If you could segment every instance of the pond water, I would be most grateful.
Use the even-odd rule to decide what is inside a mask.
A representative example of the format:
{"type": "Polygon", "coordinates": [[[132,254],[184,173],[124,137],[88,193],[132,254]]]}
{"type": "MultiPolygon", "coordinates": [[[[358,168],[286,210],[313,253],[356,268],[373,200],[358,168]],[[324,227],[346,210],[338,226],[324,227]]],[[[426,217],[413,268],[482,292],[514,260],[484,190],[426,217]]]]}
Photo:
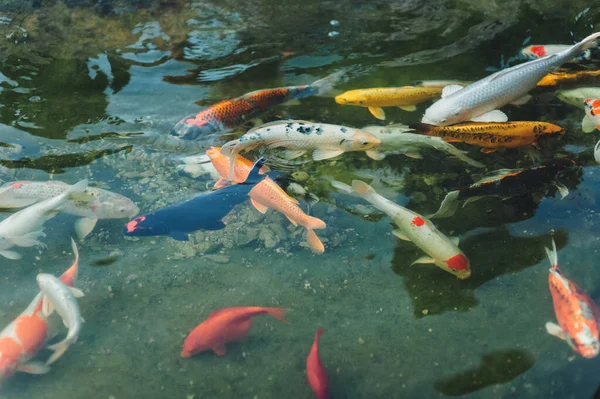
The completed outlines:
{"type": "MultiPolygon", "coordinates": [[[[86,294],[78,300],[85,321],[78,340],[44,375],[18,373],[0,388],[0,398],[314,398],[306,379],[306,361],[316,329],[325,328],[318,352],[329,374],[331,398],[435,398],[455,395],[467,398],[592,398],[599,385],[600,358],[584,359],[544,329],[547,321],[556,322],[548,285],[548,261],[544,251],[554,230],[562,272],[600,302],[600,278],[595,261],[600,247],[597,198],[600,194],[600,171],[592,154],[599,132],[587,134],[580,129],[583,111],[545,92],[524,105],[503,107],[511,120],[543,120],[563,126],[567,134],[540,142],[539,159],[569,157],[583,166],[581,175],[566,183],[571,193],[563,199],[552,189],[545,195],[522,196],[506,200],[487,198],[460,209],[455,216],[434,221],[442,233],[460,237],[460,247],[470,260],[472,275],[463,281],[431,264],[411,265],[423,253],[414,244],[395,238],[390,218],[363,200],[333,190],[328,179],[377,181],[380,194],[424,216],[435,212],[447,192],[475,182],[485,171],[536,166],[526,149],[513,149],[484,154],[475,146],[455,144],[486,167],[482,170],[432,150],[424,150],[422,160],[395,154],[377,162],[360,151],[280,170],[281,184],[298,183],[311,194],[299,198],[302,209],[328,224],[317,232],[326,247],[322,255],[313,254],[305,243],[304,231],[273,210],[262,215],[246,201],[225,218],[226,229],[193,233],[189,242],[165,237],[124,237],[122,230],[129,219],[100,220],[92,233],[78,243],[81,262],[76,286],[86,294]],[[187,359],[179,357],[185,336],[215,309],[236,306],[285,307],[288,326],[270,317],[256,318],[247,342],[228,344],[225,357],[206,352],[187,359]]],[[[182,141],[169,135],[177,121],[219,101],[266,88],[307,84],[347,67],[357,72],[337,89],[400,86],[427,79],[474,81],[516,61],[514,57],[527,44],[573,43],[596,31],[600,13],[582,1],[539,0],[477,1],[243,1],[32,1],[7,0],[0,4],[0,176],[3,183],[18,180],[58,180],[73,184],[80,180],[131,198],[143,214],[211,189],[216,174],[204,171],[196,177],[181,169],[183,157],[203,152],[219,138],[182,141]]],[[[39,291],[35,276],[41,272],[59,275],[72,264],[71,243],[76,217],[62,213],[45,223],[44,247],[19,248],[21,260],[0,259],[0,326],[6,326],[23,311],[39,291]]],[[[418,105],[416,113],[386,107],[387,121],[376,120],[366,109],[336,104],[332,97],[312,97],[271,108],[260,120],[299,119],[356,127],[419,122],[428,104],[418,105]]],[[[45,361],[51,352],[43,348],[38,358],[45,361]]],[[[4,210],[2,220],[15,210],[4,210]]]]}

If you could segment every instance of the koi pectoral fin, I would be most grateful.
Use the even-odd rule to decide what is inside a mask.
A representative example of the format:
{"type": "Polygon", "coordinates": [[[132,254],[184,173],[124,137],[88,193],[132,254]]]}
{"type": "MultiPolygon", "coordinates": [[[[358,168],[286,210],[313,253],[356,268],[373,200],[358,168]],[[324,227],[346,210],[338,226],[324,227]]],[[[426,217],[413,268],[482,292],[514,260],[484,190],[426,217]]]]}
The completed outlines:
{"type": "Polygon", "coordinates": [[[386,156],[386,154],[381,152],[372,150],[368,150],[367,152],[366,150],[366,155],[370,158],[374,160],[383,160],[386,156]]]}
{"type": "Polygon", "coordinates": [[[411,241],[410,239],[405,233],[398,229],[396,229],[392,231],[392,234],[398,238],[405,241],[411,241]]]}
{"type": "Polygon", "coordinates": [[[269,208],[266,206],[251,198],[250,201],[253,207],[260,212],[260,213],[265,214],[269,208]]]}
{"type": "Polygon", "coordinates": [[[344,151],[342,150],[315,150],[312,155],[314,161],[315,160],[316,161],[323,160],[335,157],[340,155],[344,153],[344,151]]]}
{"type": "Polygon", "coordinates": [[[411,266],[412,265],[417,264],[434,264],[435,262],[435,260],[431,257],[427,255],[425,255],[412,262],[411,266]]]}
{"type": "Polygon", "coordinates": [[[557,183],[555,184],[561,196],[561,199],[563,199],[569,194],[569,190],[568,189],[564,184],[560,183],[557,183]]]}
{"type": "Polygon", "coordinates": [[[417,109],[416,105],[406,105],[397,107],[405,111],[412,112],[416,111],[417,109]]]}
{"type": "Polygon", "coordinates": [[[566,340],[566,337],[561,327],[555,323],[550,322],[546,322],[545,327],[548,334],[552,335],[562,340],[566,340]]]}
{"type": "Polygon", "coordinates": [[[582,122],[582,128],[583,132],[588,133],[592,132],[597,128],[593,121],[586,115],[583,119],[582,122]]]}
{"type": "Polygon", "coordinates": [[[26,373],[39,375],[47,373],[50,371],[50,367],[42,362],[35,361],[31,361],[23,364],[20,364],[17,368],[18,371],[26,373]]]}
{"type": "Polygon", "coordinates": [[[216,355],[219,356],[224,356],[226,353],[226,347],[224,343],[221,343],[216,345],[212,348],[216,355]]]}
{"type": "Polygon", "coordinates": [[[507,115],[503,112],[499,110],[493,110],[473,118],[471,118],[471,121],[476,122],[506,122],[509,120],[508,119],[507,115]]]}
{"type": "Polygon", "coordinates": [[[368,107],[369,112],[375,117],[378,119],[383,120],[387,119],[386,118],[384,110],[380,107],[368,107]]]}
{"type": "Polygon", "coordinates": [[[92,232],[99,218],[84,217],[79,219],[75,223],[75,230],[77,235],[79,239],[82,239],[92,232]]]}

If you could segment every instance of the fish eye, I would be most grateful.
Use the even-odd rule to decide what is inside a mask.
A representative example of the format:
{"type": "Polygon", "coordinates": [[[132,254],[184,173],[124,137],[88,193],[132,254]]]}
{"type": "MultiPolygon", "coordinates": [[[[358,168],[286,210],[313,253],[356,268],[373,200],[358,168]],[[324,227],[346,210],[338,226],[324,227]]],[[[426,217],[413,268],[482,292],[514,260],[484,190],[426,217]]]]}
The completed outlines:
{"type": "Polygon", "coordinates": [[[440,122],[445,123],[447,120],[448,119],[441,119],[440,122]]]}
{"type": "Polygon", "coordinates": [[[369,144],[367,141],[363,141],[362,144],[362,145],[366,145],[365,146],[369,144]]]}

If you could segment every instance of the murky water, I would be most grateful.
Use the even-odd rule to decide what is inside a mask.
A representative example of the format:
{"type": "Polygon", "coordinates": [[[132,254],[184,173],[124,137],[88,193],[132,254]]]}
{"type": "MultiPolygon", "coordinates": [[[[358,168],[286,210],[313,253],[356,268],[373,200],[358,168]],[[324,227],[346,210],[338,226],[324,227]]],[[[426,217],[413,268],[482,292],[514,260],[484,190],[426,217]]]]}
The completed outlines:
{"type": "MultiPolygon", "coordinates": [[[[435,223],[442,232],[461,237],[461,247],[471,260],[473,274],[463,281],[431,265],[409,266],[422,253],[415,246],[392,236],[390,219],[361,200],[333,191],[325,176],[348,181],[357,176],[376,176],[381,194],[422,214],[434,213],[446,192],[473,183],[482,171],[433,151],[424,152],[424,160],[397,155],[375,162],[360,152],[297,167],[294,179],[319,198],[318,204],[300,203],[328,224],[319,234],[325,244],[325,254],[313,255],[304,243],[304,231],[273,210],[262,216],[246,202],[227,217],[225,230],[195,233],[188,243],[165,237],[124,238],[122,228],[128,220],[100,220],[94,231],[79,244],[82,264],[76,285],[87,295],[79,300],[85,323],[78,342],[43,376],[19,373],[2,387],[0,398],[313,398],[306,381],[305,363],[316,328],[326,328],[320,344],[320,356],[329,373],[332,398],[520,397],[591,398],[598,387],[599,359],[581,359],[565,343],[545,333],[544,322],[555,320],[547,279],[549,265],[544,252],[554,228],[563,272],[600,302],[600,278],[595,260],[599,248],[596,198],[600,195],[600,176],[591,151],[598,135],[581,133],[582,111],[549,95],[521,107],[504,107],[512,120],[547,120],[567,128],[566,136],[542,142],[541,159],[567,155],[584,165],[583,174],[566,183],[572,193],[562,201],[559,195],[480,200],[435,223]],[[185,360],[179,357],[184,337],[216,308],[245,305],[286,307],[290,326],[268,317],[256,318],[247,343],[231,344],[224,358],[207,352],[185,360]]],[[[206,150],[207,141],[184,143],[168,137],[171,129],[182,118],[216,102],[258,89],[309,83],[347,66],[362,72],[340,89],[401,85],[424,79],[476,80],[505,65],[525,43],[571,43],[592,33],[600,15],[584,1],[511,0],[507,2],[451,1],[358,2],[342,1],[125,1],[73,1],[32,8],[31,2],[5,1],[0,7],[0,156],[3,180],[57,180],[74,183],[87,177],[94,185],[132,198],[144,213],[207,190],[215,177],[205,173],[195,179],[177,169],[181,157],[206,150]]],[[[76,217],[60,214],[46,223],[45,249],[21,248],[22,260],[0,259],[0,327],[9,324],[29,303],[38,290],[35,277],[40,271],[60,275],[72,262],[70,242],[76,217]]],[[[293,118],[359,127],[380,123],[364,109],[338,105],[331,98],[311,97],[296,105],[274,107],[262,121],[293,118]]],[[[481,155],[477,148],[458,144],[489,170],[534,166],[523,149],[481,155]]],[[[387,108],[388,123],[418,123],[426,105],[413,112],[387,108]]]]}

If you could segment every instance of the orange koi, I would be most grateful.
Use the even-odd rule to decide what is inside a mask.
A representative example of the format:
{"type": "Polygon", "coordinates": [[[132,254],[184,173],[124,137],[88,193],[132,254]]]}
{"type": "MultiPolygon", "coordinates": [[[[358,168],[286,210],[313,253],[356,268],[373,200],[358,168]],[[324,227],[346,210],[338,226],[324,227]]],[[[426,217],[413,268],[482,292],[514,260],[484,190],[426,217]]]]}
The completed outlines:
{"type": "MultiPolygon", "coordinates": [[[[327,226],[322,220],[308,215],[298,206],[298,201],[286,193],[278,184],[268,177],[255,186],[249,193],[252,205],[260,212],[264,214],[270,207],[284,214],[292,224],[303,226],[306,230],[306,240],[311,250],[315,253],[324,253],[324,246],[314,231],[314,229],[323,229],[327,226]]],[[[214,186],[217,188],[223,185],[229,173],[229,158],[222,154],[219,147],[212,147],[205,152],[210,158],[213,165],[222,177],[214,186]]],[[[234,183],[240,183],[245,181],[253,165],[252,161],[238,155],[235,161],[233,180],[234,183]]],[[[267,170],[262,170],[263,173],[267,170]]]]}
{"type": "Polygon", "coordinates": [[[213,311],[206,320],[193,329],[184,341],[183,349],[181,353],[181,357],[186,358],[190,357],[198,353],[212,349],[218,356],[222,356],[226,354],[226,344],[230,342],[245,342],[247,334],[252,326],[252,317],[268,314],[287,324],[283,316],[286,310],[282,308],[244,307],[231,307],[213,311]]]}
{"type": "Polygon", "coordinates": [[[317,330],[312,347],[306,362],[307,378],[308,383],[316,395],[317,399],[329,399],[329,379],[325,369],[319,357],[319,352],[318,345],[320,337],[324,332],[323,328],[317,330]]]}
{"type": "Polygon", "coordinates": [[[482,147],[481,152],[486,153],[493,152],[501,148],[515,148],[530,145],[536,145],[539,137],[543,135],[564,134],[565,130],[559,126],[547,122],[527,121],[520,121],[516,122],[474,122],[462,123],[450,126],[438,126],[419,123],[410,125],[410,128],[415,129],[417,133],[443,138],[447,142],[462,142],[482,147]]]}
{"type": "Polygon", "coordinates": [[[540,88],[574,86],[585,86],[596,85],[600,80],[600,70],[583,70],[575,72],[558,71],[547,74],[537,83],[537,88],[540,88]]]}
{"type": "Polygon", "coordinates": [[[553,301],[554,309],[558,324],[547,322],[545,326],[548,333],[566,341],[577,353],[586,358],[592,358],[598,355],[600,348],[599,332],[600,312],[595,304],[585,291],[571,281],[567,279],[558,267],[556,244],[552,240],[553,249],[545,248],[551,264],[549,275],[549,287],[553,301]]]}

